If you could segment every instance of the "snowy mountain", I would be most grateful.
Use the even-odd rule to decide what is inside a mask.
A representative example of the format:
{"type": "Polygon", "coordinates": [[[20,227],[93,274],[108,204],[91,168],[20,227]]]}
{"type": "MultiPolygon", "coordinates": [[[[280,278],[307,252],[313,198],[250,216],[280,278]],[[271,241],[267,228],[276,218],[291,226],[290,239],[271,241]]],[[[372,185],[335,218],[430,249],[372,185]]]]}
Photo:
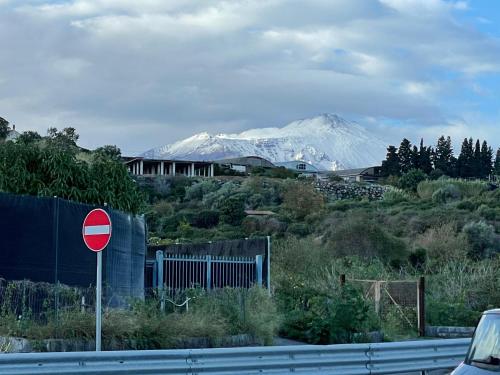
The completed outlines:
{"type": "Polygon", "coordinates": [[[164,159],[215,160],[245,156],[259,156],[274,162],[279,162],[295,160],[303,160],[310,163],[323,170],[336,170],[371,166],[380,164],[385,157],[387,144],[365,128],[356,123],[347,121],[336,115],[324,114],[313,118],[295,121],[281,128],[261,128],[245,131],[239,134],[223,134],[213,135],[203,132],[183,140],[147,151],[142,156],[150,158],[164,159]]]}

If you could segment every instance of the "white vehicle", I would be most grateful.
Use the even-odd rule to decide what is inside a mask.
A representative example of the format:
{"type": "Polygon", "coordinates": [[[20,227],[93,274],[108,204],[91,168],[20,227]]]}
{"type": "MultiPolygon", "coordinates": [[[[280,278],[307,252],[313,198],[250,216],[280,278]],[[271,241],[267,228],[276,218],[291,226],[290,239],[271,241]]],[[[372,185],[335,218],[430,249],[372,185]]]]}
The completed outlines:
{"type": "Polygon", "coordinates": [[[468,352],[465,360],[451,375],[488,375],[500,373],[500,309],[485,311],[476,329],[468,352]]]}

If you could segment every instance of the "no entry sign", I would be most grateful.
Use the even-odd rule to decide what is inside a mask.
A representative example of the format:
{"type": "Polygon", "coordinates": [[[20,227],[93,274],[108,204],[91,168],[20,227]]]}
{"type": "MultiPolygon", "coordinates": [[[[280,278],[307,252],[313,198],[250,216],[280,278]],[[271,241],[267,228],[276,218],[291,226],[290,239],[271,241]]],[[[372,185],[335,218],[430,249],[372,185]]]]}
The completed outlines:
{"type": "Polygon", "coordinates": [[[112,226],[110,218],[106,211],[102,209],[94,209],[88,213],[83,223],[82,233],[84,242],[89,249],[95,252],[100,252],[107,246],[110,240],[112,231],[112,226]]]}

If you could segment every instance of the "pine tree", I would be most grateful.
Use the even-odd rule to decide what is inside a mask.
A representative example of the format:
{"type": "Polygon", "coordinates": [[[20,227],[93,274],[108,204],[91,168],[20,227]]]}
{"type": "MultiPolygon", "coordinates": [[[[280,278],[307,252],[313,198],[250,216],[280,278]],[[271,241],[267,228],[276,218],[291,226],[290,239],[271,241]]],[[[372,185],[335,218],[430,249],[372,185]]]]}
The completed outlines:
{"type": "Polygon", "coordinates": [[[424,146],[423,139],[422,137],[420,144],[420,148],[418,153],[419,167],[424,173],[429,174],[432,170],[432,164],[431,157],[432,153],[432,149],[433,148],[424,146]]]}
{"type": "Polygon", "coordinates": [[[438,140],[436,148],[433,154],[433,159],[434,167],[442,171],[445,175],[452,176],[453,174],[453,158],[454,160],[451,138],[448,136],[446,139],[443,134],[438,140]]]}
{"type": "Polygon", "coordinates": [[[494,166],[493,174],[497,176],[500,176],[500,148],[499,148],[496,153],[496,156],[494,166]]]}
{"type": "Polygon", "coordinates": [[[411,165],[412,165],[411,169],[420,169],[420,164],[419,151],[417,147],[417,146],[414,145],[412,149],[411,159],[412,161],[411,165]]]}
{"type": "Polygon", "coordinates": [[[405,173],[412,169],[412,155],[411,144],[409,140],[405,138],[402,141],[398,150],[398,154],[401,171],[403,173],[405,173]]]}
{"type": "Polygon", "coordinates": [[[492,172],[492,167],[493,151],[491,147],[489,147],[486,140],[484,140],[481,147],[480,156],[480,161],[481,169],[480,167],[481,174],[481,178],[489,178],[492,172]]]}
{"type": "Polygon", "coordinates": [[[387,149],[387,154],[386,159],[382,163],[381,173],[385,176],[399,176],[401,169],[399,159],[397,152],[397,148],[394,146],[389,146],[387,149]]]}
{"type": "Polygon", "coordinates": [[[473,164],[474,158],[473,139],[471,138],[469,139],[465,138],[462,144],[461,151],[457,163],[458,175],[463,178],[473,177],[473,164]]]}

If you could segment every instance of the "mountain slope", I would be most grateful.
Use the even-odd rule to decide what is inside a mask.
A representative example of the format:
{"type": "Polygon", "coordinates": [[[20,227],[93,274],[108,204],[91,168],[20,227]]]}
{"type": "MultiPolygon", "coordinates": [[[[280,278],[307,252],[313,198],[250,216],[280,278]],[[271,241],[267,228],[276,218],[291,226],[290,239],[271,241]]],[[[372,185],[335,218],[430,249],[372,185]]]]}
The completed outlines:
{"type": "Polygon", "coordinates": [[[213,160],[253,155],[262,157],[274,162],[297,160],[305,160],[324,170],[335,170],[379,165],[385,156],[387,143],[383,141],[363,127],[353,122],[346,121],[338,116],[329,114],[325,114],[312,118],[295,121],[282,128],[262,128],[245,131],[239,134],[225,134],[211,135],[207,133],[200,133],[183,140],[147,151],[141,156],[163,159],[213,160]]]}

